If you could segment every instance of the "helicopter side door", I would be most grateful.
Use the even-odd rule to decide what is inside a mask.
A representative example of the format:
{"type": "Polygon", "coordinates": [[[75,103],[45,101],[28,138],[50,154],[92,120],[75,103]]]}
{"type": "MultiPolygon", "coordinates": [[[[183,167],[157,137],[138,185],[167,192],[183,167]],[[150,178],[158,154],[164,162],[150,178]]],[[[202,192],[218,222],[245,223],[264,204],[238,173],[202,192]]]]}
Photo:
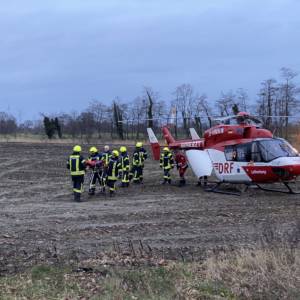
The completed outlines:
{"type": "Polygon", "coordinates": [[[235,145],[225,146],[224,152],[214,149],[209,149],[208,152],[211,159],[213,163],[214,170],[217,177],[220,181],[237,183],[240,182],[251,182],[251,178],[247,174],[244,169],[244,167],[250,164],[252,159],[251,154],[251,143],[247,143],[235,145]]]}

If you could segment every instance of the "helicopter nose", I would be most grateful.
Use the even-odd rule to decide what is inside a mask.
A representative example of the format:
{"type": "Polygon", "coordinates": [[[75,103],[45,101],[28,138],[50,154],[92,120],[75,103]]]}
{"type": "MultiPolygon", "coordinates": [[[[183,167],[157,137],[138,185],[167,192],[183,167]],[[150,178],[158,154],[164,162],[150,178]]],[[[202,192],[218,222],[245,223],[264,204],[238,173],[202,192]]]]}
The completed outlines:
{"type": "Polygon", "coordinates": [[[299,176],[300,174],[300,165],[293,165],[288,167],[288,172],[295,177],[299,176]]]}
{"type": "Polygon", "coordinates": [[[296,177],[300,175],[300,165],[292,165],[290,166],[273,167],[272,169],[273,173],[275,173],[279,178],[284,179],[291,179],[296,177]]]}

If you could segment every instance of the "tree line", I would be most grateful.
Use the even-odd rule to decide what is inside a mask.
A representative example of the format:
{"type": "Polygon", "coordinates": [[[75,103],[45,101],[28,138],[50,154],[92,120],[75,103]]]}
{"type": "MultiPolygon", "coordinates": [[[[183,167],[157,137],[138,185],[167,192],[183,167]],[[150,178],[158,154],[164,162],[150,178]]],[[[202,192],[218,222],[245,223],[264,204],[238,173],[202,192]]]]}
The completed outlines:
{"type": "Polygon", "coordinates": [[[42,134],[50,138],[66,138],[91,140],[92,138],[103,139],[136,139],[145,138],[146,127],[150,127],[159,132],[161,125],[172,121],[174,125],[174,133],[176,137],[187,135],[190,127],[195,127],[201,136],[206,128],[212,127],[213,116],[225,117],[243,111],[247,111],[261,119],[264,127],[273,131],[275,135],[287,138],[289,133],[289,128],[297,123],[296,117],[299,111],[299,100],[300,87],[294,82],[298,74],[293,70],[284,67],[280,71],[280,81],[270,78],[262,82],[255,102],[251,101],[246,91],[241,88],[235,91],[222,92],[219,98],[215,101],[210,100],[205,93],[199,94],[191,84],[183,84],[177,87],[172,94],[171,101],[161,100],[158,93],[149,87],[144,87],[143,94],[130,101],[121,101],[118,97],[110,103],[95,100],[91,101],[86,108],[81,112],[74,111],[53,116],[42,113],[40,120],[35,122],[30,120],[17,124],[16,118],[12,115],[4,112],[0,112],[0,134],[5,135],[22,133],[27,134],[42,134]]]}

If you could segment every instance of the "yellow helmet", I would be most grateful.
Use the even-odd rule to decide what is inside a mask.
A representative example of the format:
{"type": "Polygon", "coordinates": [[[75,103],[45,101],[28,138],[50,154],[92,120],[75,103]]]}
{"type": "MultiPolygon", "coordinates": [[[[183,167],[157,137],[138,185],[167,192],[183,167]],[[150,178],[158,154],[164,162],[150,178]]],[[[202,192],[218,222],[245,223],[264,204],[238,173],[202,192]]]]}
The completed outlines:
{"type": "Polygon", "coordinates": [[[141,142],[137,142],[136,145],[137,148],[139,148],[143,146],[143,143],[141,142]]]}
{"type": "Polygon", "coordinates": [[[171,150],[167,147],[165,147],[164,146],[163,151],[168,152],[171,150]]]}
{"type": "Polygon", "coordinates": [[[81,146],[79,145],[77,145],[73,147],[73,151],[76,152],[81,152],[82,150],[81,146]]]}
{"type": "Polygon", "coordinates": [[[98,151],[99,150],[95,147],[91,147],[89,151],[91,153],[97,153],[98,151]]]}
{"type": "Polygon", "coordinates": [[[117,150],[113,150],[112,153],[114,156],[118,157],[119,156],[119,152],[117,150]]]}
{"type": "Polygon", "coordinates": [[[120,152],[123,153],[127,151],[127,148],[125,146],[121,146],[120,148],[120,152]]]}

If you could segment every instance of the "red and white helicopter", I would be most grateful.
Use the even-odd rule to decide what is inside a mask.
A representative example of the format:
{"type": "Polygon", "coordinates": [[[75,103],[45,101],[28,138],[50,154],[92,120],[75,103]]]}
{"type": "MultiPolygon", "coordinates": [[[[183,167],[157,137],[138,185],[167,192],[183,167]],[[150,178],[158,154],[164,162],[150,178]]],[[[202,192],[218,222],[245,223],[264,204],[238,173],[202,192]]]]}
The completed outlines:
{"type": "MultiPolygon", "coordinates": [[[[197,178],[214,174],[219,181],[208,191],[219,192],[223,192],[218,189],[221,184],[226,183],[245,184],[246,186],[255,185],[263,190],[287,193],[298,193],[291,188],[290,183],[295,181],[296,177],[300,176],[300,157],[298,151],[294,148],[284,139],[273,137],[273,134],[268,130],[261,128],[261,121],[245,112],[241,112],[234,116],[216,120],[218,124],[205,131],[203,139],[200,138],[194,129],[190,129],[192,139],[184,140],[175,140],[171,134],[169,129],[169,125],[163,126],[162,130],[164,138],[170,149],[175,150],[184,150],[190,166],[197,178]],[[285,185],[286,190],[265,188],[260,184],[281,183],[285,185]]],[[[160,153],[160,146],[156,137],[152,129],[148,128],[147,130],[153,153],[154,159],[159,159],[160,153]]]]}

